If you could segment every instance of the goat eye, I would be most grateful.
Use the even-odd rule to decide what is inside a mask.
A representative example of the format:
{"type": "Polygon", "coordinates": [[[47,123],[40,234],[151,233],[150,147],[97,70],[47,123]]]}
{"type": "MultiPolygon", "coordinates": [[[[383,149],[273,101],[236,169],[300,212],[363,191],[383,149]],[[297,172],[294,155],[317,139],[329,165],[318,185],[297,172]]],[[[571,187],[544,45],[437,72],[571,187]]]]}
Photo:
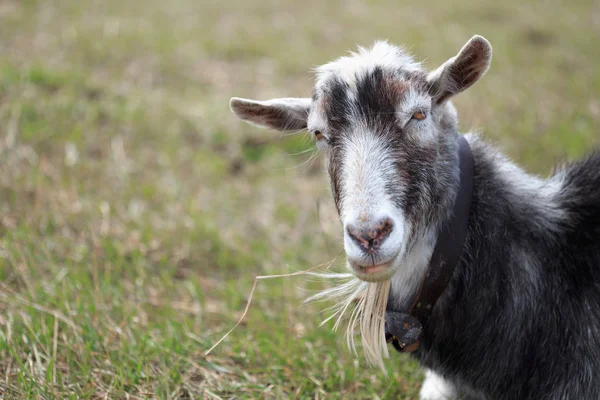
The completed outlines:
{"type": "Polygon", "coordinates": [[[316,140],[320,140],[324,138],[324,136],[320,130],[316,130],[313,132],[316,139],[316,140]]]}
{"type": "Polygon", "coordinates": [[[422,111],[418,111],[414,112],[411,119],[418,120],[424,120],[426,117],[426,113],[422,111]]]}

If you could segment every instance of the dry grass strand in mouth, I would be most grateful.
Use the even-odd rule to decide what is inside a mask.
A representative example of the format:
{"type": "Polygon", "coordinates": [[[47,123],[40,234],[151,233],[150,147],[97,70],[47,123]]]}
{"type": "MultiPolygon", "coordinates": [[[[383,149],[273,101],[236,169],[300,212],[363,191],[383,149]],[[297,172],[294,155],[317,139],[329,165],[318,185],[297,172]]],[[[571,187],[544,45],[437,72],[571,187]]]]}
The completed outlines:
{"type": "Polygon", "coordinates": [[[242,314],[234,326],[227,332],[212,346],[204,353],[204,357],[208,355],[234,331],[242,322],[249,310],[258,281],[262,280],[271,279],[290,277],[301,275],[311,275],[326,276],[330,274],[317,274],[313,272],[324,267],[328,268],[336,261],[337,257],[327,263],[321,264],[303,271],[299,271],[287,274],[271,275],[256,276],[249,294],[246,306],[242,314]]]}
{"type": "Polygon", "coordinates": [[[330,281],[342,281],[342,283],[322,291],[306,299],[305,303],[330,300],[336,301],[334,305],[324,310],[333,312],[320,324],[322,325],[335,318],[334,330],[338,329],[344,319],[349,319],[346,331],[346,338],[349,349],[356,354],[355,334],[359,330],[361,337],[361,342],[366,360],[369,365],[377,366],[387,375],[383,359],[389,357],[385,335],[385,313],[391,284],[390,280],[379,282],[367,282],[360,280],[350,273],[325,273],[313,272],[321,268],[330,266],[335,260],[306,270],[287,274],[256,276],[249,294],[246,306],[241,316],[234,326],[227,332],[210,348],[203,354],[207,356],[239,326],[249,311],[257,284],[261,280],[290,277],[301,275],[315,276],[330,281]]]}
{"type": "Polygon", "coordinates": [[[376,366],[386,373],[383,359],[389,357],[385,335],[385,313],[391,284],[390,280],[370,283],[360,280],[351,274],[324,274],[312,273],[312,275],[328,280],[347,281],[312,296],[305,301],[310,302],[332,300],[336,302],[333,306],[325,310],[333,313],[321,323],[323,324],[333,319],[336,319],[333,329],[337,330],[344,319],[348,318],[348,325],[346,331],[347,346],[356,354],[355,333],[360,332],[363,351],[368,364],[376,366]]]}

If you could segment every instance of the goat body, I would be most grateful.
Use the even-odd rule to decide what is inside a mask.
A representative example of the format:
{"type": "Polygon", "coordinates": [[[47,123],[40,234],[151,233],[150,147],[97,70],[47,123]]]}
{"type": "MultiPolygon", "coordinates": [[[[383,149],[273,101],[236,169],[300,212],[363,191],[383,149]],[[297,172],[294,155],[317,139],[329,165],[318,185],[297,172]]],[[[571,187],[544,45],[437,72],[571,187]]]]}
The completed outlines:
{"type": "Polygon", "coordinates": [[[437,399],[439,393],[453,393],[478,399],[600,399],[600,152],[562,168],[547,180],[540,180],[525,173],[476,137],[469,136],[475,160],[475,178],[469,226],[462,260],[457,265],[453,279],[425,327],[420,349],[415,354],[422,364],[439,376],[430,375],[423,388],[423,398],[437,399]]]}

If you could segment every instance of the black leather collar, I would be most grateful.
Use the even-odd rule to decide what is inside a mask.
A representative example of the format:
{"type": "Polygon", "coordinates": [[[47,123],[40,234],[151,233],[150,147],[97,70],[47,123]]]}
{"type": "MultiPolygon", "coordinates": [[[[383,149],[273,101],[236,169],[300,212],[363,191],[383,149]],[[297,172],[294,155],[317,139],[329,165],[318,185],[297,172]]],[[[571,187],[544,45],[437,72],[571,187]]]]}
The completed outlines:
{"type": "Polygon", "coordinates": [[[474,166],[473,156],[469,145],[464,136],[459,137],[459,163],[460,179],[458,191],[451,216],[447,223],[442,226],[430,262],[427,272],[420,289],[408,313],[390,311],[386,311],[386,320],[385,329],[387,341],[392,343],[397,350],[403,352],[412,352],[418,348],[423,327],[430,316],[435,304],[448,285],[461,256],[467,231],[473,188],[474,166]]]}

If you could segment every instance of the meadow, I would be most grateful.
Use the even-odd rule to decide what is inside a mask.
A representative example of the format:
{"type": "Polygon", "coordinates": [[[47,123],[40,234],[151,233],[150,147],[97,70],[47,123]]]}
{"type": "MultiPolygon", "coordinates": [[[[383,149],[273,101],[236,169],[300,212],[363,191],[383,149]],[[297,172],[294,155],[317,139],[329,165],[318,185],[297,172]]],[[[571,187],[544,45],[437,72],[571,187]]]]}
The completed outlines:
{"type": "Polygon", "coordinates": [[[391,1],[193,0],[0,0],[0,397],[7,399],[212,399],[245,398],[288,399],[416,399],[423,374],[411,358],[394,354],[387,363],[388,377],[348,351],[342,333],[331,332],[332,323],[319,327],[324,305],[302,305],[302,300],[323,285],[301,276],[259,282],[246,320],[207,357],[204,353],[240,318],[256,275],[292,273],[330,262],[337,271],[344,267],[340,229],[320,157],[313,157],[313,143],[305,133],[285,136],[241,123],[228,111],[229,97],[266,98],[310,95],[313,67],[382,37],[407,47],[431,69],[452,56],[475,32],[486,37],[495,49],[492,66],[484,80],[455,100],[463,131],[475,129],[534,174],[549,175],[553,165],[579,156],[600,143],[600,1],[521,1],[513,0],[430,4],[391,1]]]}

